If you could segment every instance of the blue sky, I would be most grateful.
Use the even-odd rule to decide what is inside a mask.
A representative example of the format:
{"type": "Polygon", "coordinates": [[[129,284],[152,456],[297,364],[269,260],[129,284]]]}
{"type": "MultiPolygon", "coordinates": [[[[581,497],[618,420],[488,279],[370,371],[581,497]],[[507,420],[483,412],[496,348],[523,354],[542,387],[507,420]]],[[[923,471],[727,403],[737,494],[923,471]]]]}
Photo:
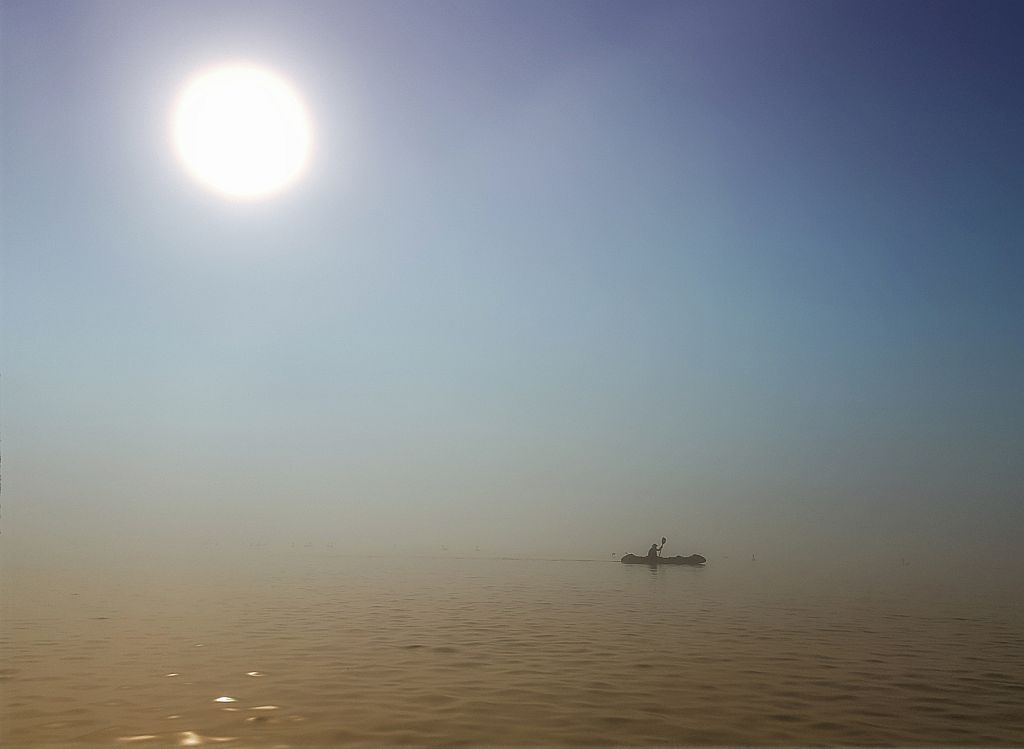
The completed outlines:
{"type": "Polygon", "coordinates": [[[678,537],[681,551],[771,549],[779,553],[900,549],[1009,559],[1022,526],[1024,474],[1024,91],[1019,84],[1024,15],[1014,3],[4,3],[2,19],[3,388],[5,533],[31,546],[125,535],[336,539],[354,549],[481,547],[499,552],[592,554],[645,548],[649,535],[678,537]],[[253,205],[230,204],[189,182],[166,141],[170,108],[180,83],[196,69],[230,58],[252,60],[282,72],[304,93],[313,114],[317,146],[309,175],[287,194],[253,205]]]}

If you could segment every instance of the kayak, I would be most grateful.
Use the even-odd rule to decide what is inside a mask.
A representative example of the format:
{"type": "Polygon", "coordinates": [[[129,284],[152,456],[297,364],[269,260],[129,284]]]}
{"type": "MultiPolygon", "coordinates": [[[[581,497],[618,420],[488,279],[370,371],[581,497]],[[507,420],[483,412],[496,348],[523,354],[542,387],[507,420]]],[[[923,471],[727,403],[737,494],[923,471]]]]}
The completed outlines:
{"type": "Polygon", "coordinates": [[[655,562],[645,556],[642,557],[631,554],[627,554],[620,560],[624,564],[648,564],[653,566],[662,565],[678,565],[701,566],[705,565],[707,561],[702,555],[696,554],[686,556],[664,557],[658,557],[655,562]]]}

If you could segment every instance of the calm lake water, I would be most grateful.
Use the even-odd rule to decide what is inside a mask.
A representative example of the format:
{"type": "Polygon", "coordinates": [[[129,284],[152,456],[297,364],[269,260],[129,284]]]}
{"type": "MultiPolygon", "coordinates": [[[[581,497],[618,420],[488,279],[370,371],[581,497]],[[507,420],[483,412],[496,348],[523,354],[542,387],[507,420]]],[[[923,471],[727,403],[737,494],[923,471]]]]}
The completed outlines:
{"type": "Polygon", "coordinates": [[[312,746],[429,744],[544,745],[1019,745],[1024,744],[1024,611],[1013,594],[970,583],[972,572],[960,573],[958,585],[917,580],[903,567],[886,568],[876,576],[818,570],[784,572],[766,561],[712,560],[708,568],[650,568],[602,561],[427,559],[357,559],[325,552],[246,550],[237,554],[194,559],[188,564],[115,565],[106,571],[21,569],[4,575],[2,745],[85,744],[156,746],[312,746]]]}

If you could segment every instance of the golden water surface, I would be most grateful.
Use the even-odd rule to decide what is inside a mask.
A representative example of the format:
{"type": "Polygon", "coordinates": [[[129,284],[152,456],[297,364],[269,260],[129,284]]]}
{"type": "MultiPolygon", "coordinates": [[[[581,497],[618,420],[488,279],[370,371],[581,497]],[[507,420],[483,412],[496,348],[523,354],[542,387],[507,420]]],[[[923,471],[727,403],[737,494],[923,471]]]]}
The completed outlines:
{"type": "Polygon", "coordinates": [[[275,555],[257,550],[187,564],[98,570],[21,568],[4,576],[1,740],[4,746],[88,744],[156,746],[321,746],[417,744],[584,745],[1024,745],[1024,614],[1012,597],[914,584],[897,567],[877,580],[824,573],[793,577],[764,562],[713,561],[705,569],[628,566],[609,561],[426,559],[363,559],[310,551],[275,555]]]}

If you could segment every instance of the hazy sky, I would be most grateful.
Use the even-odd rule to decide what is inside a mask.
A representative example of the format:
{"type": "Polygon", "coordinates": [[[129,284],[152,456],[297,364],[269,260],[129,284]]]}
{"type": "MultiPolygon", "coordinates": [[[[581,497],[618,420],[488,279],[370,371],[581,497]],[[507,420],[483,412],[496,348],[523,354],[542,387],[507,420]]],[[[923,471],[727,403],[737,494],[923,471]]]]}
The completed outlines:
{"type": "Polygon", "coordinates": [[[669,553],[785,555],[869,551],[1010,560],[1024,530],[1024,11],[1020,3],[756,2],[517,2],[8,2],[2,5],[3,533],[9,548],[47,550],[139,540],[153,547],[178,540],[334,542],[354,551],[471,552],[601,556],[644,549],[656,536],[670,536],[669,553]],[[277,69],[301,90],[313,114],[316,144],[310,173],[288,193],[256,204],[233,204],[195,185],[178,165],[167,138],[171,106],[180,84],[197,69],[237,58],[277,69]]]}

